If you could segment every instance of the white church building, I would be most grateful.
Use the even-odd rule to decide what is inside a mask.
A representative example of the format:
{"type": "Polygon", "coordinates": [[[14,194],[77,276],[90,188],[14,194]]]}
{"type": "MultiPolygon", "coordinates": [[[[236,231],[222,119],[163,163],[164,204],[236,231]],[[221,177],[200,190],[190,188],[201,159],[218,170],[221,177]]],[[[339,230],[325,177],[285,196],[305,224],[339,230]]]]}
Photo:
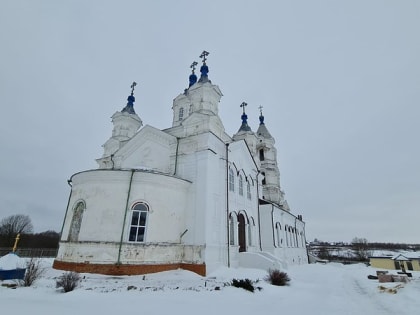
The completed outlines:
{"type": "Polygon", "coordinates": [[[98,169],[82,171],[73,175],[69,181],[71,190],[63,224],[58,254],[54,262],[55,269],[118,275],[142,274],[182,268],[205,276],[221,266],[283,269],[292,264],[308,264],[305,234],[305,224],[300,215],[294,215],[290,210],[280,186],[280,176],[274,139],[267,129],[262,111],[260,116],[258,129],[254,132],[248,124],[245,109],[246,103],[242,103],[242,123],[237,133],[232,136],[228,135],[218,114],[218,108],[222,93],[218,86],[213,84],[208,78],[207,52],[203,52],[200,79],[193,73],[197,62],[193,63],[188,88],[173,100],[173,121],[171,127],[163,130],[144,124],[134,109],[134,84],[126,106],[112,116],[113,129],[112,135],[105,143],[103,156],[97,160],[98,169]]]}

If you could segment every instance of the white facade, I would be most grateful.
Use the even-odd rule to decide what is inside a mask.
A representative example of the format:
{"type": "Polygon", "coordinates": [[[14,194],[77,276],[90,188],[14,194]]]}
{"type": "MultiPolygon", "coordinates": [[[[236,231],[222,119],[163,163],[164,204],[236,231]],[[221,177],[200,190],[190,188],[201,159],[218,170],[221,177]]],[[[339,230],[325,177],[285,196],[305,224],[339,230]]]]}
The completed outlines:
{"type": "Polygon", "coordinates": [[[280,178],[274,141],[265,126],[261,114],[259,131],[255,133],[247,126],[245,111],[242,125],[237,134],[231,137],[225,133],[223,124],[218,115],[218,107],[222,94],[219,88],[208,80],[205,62],[199,80],[193,79],[191,85],[185,92],[174,99],[172,127],[162,131],[147,125],[143,127],[142,122],[133,109],[133,93],[126,107],[112,116],[114,127],[111,138],[104,144],[104,155],[97,160],[100,168],[74,174],[71,178],[71,191],[64,221],[59,251],[54,266],[59,269],[112,274],[139,274],[177,268],[185,268],[204,275],[221,266],[238,266],[262,268],[283,268],[289,264],[307,263],[305,232],[305,225],[300,216],[292,215],[280,187],[280,178]]]}

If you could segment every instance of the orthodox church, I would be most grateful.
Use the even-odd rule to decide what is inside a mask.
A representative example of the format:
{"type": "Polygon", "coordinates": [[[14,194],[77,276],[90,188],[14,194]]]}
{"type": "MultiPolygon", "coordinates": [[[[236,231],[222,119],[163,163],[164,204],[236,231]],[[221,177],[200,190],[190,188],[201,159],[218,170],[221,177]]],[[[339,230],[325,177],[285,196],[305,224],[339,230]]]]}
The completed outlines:
{"type": "Polygon", "coordinates": [[[208,52],[203,51],[199,79],[195,74],[196,61],[191,65],[192,73],[189,78],[189,87],[172,101],[173,119],[171,128],[161,130],[144,124],[134,108],[134,83],[126,106],[112,116],[113,129],[111,137],[105,142],[103,155],[96,160],[99,168],[75,173],[68,182],[71,189],[62,229],[58,254],[54,262],[55,269],[118,275],[142,274],[182,268],[205,276],[221,266],[233,267],[270,268],[284,269],[291,264],[306,264],[308,260],[306,248],[305,227],[302,216],[292,214],[281,189],[275,142],[266,125],[262,110],[257,131],[253,131],[247,122],[246,103],[242,103],[242,122],[237,133],[232,136],[228,135],[218,114],[218,108],[222,93],[218,86],[210,82],[207,62],[208,52]]]}

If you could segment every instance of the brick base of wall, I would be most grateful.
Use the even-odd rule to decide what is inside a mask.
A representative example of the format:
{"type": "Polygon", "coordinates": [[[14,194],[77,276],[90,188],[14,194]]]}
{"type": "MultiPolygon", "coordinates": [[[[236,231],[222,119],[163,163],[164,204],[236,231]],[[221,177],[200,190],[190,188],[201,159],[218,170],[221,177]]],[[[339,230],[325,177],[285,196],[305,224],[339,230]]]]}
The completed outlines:
{"type": "Polygon", "coordinates": [[[115,264],[101,264],[79,263],[65,262],[57,260],[54,260],[53,267],[55,269],[85,273],[95,273],[109,275],[139,275],[151,273],[154,273],[171,270],[182,269],[191,271],[203,276],[206,276],[206,268],[205,264],[187,264],[183,263],[173,264],[139,265],[115,264]]]}

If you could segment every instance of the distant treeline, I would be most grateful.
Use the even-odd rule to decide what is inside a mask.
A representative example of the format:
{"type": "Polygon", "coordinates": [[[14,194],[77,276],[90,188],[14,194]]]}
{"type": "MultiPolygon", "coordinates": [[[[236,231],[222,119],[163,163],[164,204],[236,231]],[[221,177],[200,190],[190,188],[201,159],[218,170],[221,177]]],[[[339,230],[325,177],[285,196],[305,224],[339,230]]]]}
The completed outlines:
{"type": "MultiPolygon", "coordinates": [[[[393,243],[371,242],[366,242],[368,243],[364,243],[365,248],[372,250],[413,250],[417,251],[420,250],[420,244],[393,243]]],[[[351,248],[355,245],[351,243],[344,243],[326,242],[322,241],[320,242],[311,242],[308,247],[310,248],[319,246],[326,247],[332,247],[351,248]]]]}
{"type": "MultiPolygon", "coordinates": [[[[54,249],[58,248],[60,238],[60,234],[54,231],[46,231],[41,233],[29,234],[21,234],[17,247],[20,248],[43,248],[54,249]]],[[[15,237],[12,237],[4,235],[0,235],[0,248],[13,248],[15,241],[15,237]]]]}
{"type": "Polygon", "coordinates": [[[404,251],[420,251],[420,244],[391,243],[369,242],[365,239],[357,239],[356,237],[355,241],[349,244],[345,243],[313,242],[308,245],[308,252],[322,259],[326,259],[331,261],[350,262],[367,262],[374,253],[375,250],[404,251]]]}
{"type": "Polygon", "coordinates": [[[420,250],[420,244],[415,244],[395,243],[380,243],[374,242],[376,243],[369,243],[367,244],[370,250],[371,249],[386,250],[386,249],[395,250],[399,250],[397,249],[404,250],[420,250]]]}

